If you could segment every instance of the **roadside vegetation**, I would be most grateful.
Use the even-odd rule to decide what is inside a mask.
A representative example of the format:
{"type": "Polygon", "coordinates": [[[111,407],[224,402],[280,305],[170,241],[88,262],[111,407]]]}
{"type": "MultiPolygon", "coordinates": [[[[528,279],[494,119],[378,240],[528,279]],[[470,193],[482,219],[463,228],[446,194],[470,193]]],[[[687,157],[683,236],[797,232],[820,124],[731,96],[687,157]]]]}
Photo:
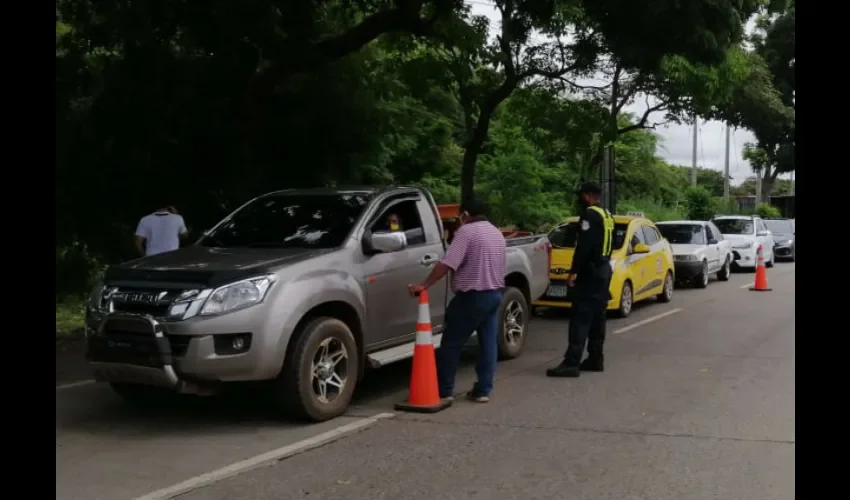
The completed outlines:
{"type": "MultiPolygon", "coordinates": [[[[693,0],[685,12],[676,0],[487,0],[471,3],[455,0],[309,0],[233,2],[164,2],[160,10],[127,0],[107,3],[58,0],[56,18],[57,153],[56,158],[56,238],[57,336],[79,332],[83,297],[106,265],[133,257],[132,234],[136,223],[163,195],[172,199],[196,235],[247,199],[272,189],[347,184],[414,184],[430,188],[439,202],[455,202],[474,195],[491,203],[496,223],[542,232],[575,212],[574,188],[584,179],[598,179],[605,146],[614,146],[619,212],[641,211],[657,221],[735,209],[721,202],[723,178],[717,171],[699,170],[698,184],[709,196],[689,191],[689,169],[662,161],[655,129],[663,123],[687,123],[695,115],[752,130],[758,141],[743,148],[762,184],[764,197],[788,189],[776,176],[794,169],[795,3],[788,0],[727,2],[693,0]],[[493,6],[493,20],[478,14],[482,3],[493,6]],[[743,26],[754,17],[759,28],[748,36],[743,26]],[[629,115],[624,107],[644,103],[642,110],[629,115]]],[[[745,182],[731,194],[754,194],[753,182],[745,182]]]]}

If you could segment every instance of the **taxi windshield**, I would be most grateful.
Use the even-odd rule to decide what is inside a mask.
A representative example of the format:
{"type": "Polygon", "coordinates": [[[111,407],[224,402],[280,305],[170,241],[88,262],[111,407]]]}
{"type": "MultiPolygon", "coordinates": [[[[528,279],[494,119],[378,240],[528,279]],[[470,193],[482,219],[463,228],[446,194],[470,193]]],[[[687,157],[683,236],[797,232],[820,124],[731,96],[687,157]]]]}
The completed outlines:
{"type": "MultiPolygon", "coordinates": [[[[557,227],[551,231],[548,237],[553,248],[574,248],[576,245],[577,235],[579,228],[579,223],[577,221],[564,224],[557,227]]],[[[622,248],[624,243],[628,225],[624,223],[618,223],[614,226],[612,247],[614,250],[622,248]]]]}

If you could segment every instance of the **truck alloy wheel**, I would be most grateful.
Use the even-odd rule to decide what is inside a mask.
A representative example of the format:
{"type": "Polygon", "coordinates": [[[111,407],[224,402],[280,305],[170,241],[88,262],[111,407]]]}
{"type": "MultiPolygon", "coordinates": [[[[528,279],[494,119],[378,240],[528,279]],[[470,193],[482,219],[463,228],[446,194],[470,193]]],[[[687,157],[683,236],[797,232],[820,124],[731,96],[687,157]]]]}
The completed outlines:
{"type": "Polygon", "coordinates": [[[503,360],[514,359],[520,355],[524,345],[530,316],[529,307],[525,297],[519,289],[512,287],[507,287],[503,296],[499,317],[501,321],[499,326],[498,349],[499,359],[503,360]]]}
{"type": "Polygon", "coordinates": [[[329,337],[322,341],[313,359],[312,370],[312,379],[314,394],[321,403],[329,403],[341,394],[347,381],[348,376],[347,369],[349,354],[341,340],[333,337],[329,337]]]}
{"type": "Polygon", "coordinates": [[[282,371],[273,387],[273,396],[285,411],[297,417],[317,422],[332,419],[342,414],[347,410],[354,392],[359,372],[359,359],[356,341],[349,327],[337,318],[321,317],[309,321],[296,332],[282,371]]]}

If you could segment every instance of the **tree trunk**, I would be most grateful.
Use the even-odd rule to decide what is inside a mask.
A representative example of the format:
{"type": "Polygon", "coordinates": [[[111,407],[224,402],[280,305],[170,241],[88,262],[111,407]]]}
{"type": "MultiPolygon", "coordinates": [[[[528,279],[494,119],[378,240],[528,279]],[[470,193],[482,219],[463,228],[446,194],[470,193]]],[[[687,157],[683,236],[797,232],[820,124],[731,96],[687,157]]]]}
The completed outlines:
{"type": "Polygon", "coordinates": [[[488,135],[491,118],[491,112],[482,110],[472,134],[466,144],[462,163],[461,174],[461,201],[466,202],[474,199],[474,188],[475,174],[477,163],[477,159],[481,149],[488,135]]]}
{"type": "Polygon", "coordinates": [[[490,94],[480,109],[473,133],[468,137],[465,147],[461,171],[461,202],[469,201],[475,198],[474,185],[477,159],[482,147],[488,136],[492,115],[500,104],[509,97],[518,84],[518,79],[508,77],[501,86],[490,94]]]}

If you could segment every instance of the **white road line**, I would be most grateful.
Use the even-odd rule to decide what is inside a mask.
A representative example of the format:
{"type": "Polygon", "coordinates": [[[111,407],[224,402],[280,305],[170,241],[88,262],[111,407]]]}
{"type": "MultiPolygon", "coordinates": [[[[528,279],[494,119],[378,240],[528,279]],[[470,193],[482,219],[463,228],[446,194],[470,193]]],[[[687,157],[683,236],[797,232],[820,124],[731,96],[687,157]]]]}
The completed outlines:
{"type": "Polygon", "coordinates": [[[618,329],[613,332],[615,334],[620,334],[637,328],[656,321],[668,316],[675,314],[684,310],[683,308],[677,308],[645,319],[618,329]]]}
{"type": "Polygon", "coordinates": [[[393,417],[395,413],[380,413],[371,417],[361,419],[306,439],[224,467],[195,477],[174,485],[149,493],[133,500],[167,500],[190,491],[239,474],[324,445],[370,426],[381,420],[393,417]]]}
{"type": "Polygon", "coordinates": [[[748,283],[739,287],[740,289],[749,288],[754,286],[753,283],[748,283]]]}
{"type": "Polygon", "coordinates": [[[62,384],[56,386],[56,391],[68,389],[94,384],[96,381],[92,379],[88,380],[84,380],[71,383],[62,384]]]}

